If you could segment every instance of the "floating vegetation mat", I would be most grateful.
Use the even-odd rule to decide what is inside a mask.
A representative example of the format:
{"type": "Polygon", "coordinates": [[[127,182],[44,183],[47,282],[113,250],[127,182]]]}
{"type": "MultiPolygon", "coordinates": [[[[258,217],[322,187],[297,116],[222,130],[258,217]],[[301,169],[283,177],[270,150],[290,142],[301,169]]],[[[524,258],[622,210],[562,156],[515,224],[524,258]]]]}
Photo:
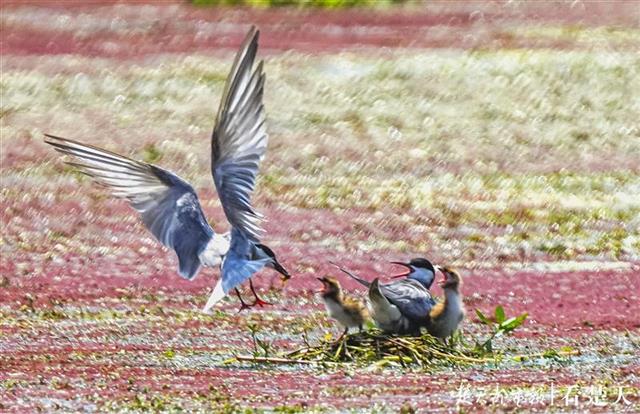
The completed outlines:
{"type": "Polygon", "coordinates": [[[293,351],[280,353],[276,357],[252,355],[238,355],[235,359],[239,361],[262,363],[301,364],[323,364],[354,363],[362,365],[394,366],[416,366],[426,368],[431,366],[497,363],[506,358],[517,361],[539,358],[557,358],[579,354],[576,350],[549,351],[531,354],[509,355],[495,352],[493,353],[481,352],[477,348],[459,343],[455,346],[449,346],[440,340],[428,334],[413,337],[405,336],[386,335],[379,331],[367,331],[362,333],[347,336],[341,340],[330,342],[323,341],[316,345],[309,345],[293,351]]]}

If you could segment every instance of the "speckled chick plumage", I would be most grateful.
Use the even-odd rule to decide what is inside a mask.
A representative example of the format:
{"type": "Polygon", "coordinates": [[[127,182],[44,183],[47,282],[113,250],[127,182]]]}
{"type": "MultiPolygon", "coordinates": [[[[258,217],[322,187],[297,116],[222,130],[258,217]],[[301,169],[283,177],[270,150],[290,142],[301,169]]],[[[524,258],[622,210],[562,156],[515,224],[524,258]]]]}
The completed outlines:
{"type": "Polygon", "coordinates": [[[323,284],[323,289],[320,295],[325,305],[328,315],[339,322],[346,329],[356,327],[361,329],[369,317],[368,311],[363,301],[346,295],[343,292],[339,282],[333,277],[318,278],[323,284]]]}

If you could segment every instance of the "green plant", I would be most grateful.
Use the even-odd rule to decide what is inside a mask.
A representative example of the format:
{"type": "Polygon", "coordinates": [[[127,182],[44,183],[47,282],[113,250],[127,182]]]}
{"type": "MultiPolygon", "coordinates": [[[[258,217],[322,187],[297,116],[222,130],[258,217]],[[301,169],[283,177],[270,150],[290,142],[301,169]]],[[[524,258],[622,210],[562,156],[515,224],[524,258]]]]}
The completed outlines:
{"type": "Polygon", "coordinates": [[[247,325],[253,342],[253,348],[254,348],[252,353],[254,357],[269,357],[272,352],[273,347],[271,343],[261,340],[257,335],[259,331],[259,328],[256,324],[250,323],[247,325]]]}
{"type": "Polygon", "coordinates": [[[481,323],[491,328],[492,332],[490,336],[481,343],[477,341],[476,342],[475,350],[479,353],[493,353],[493,339],[495,338],[511,332],[523,324],[529,313],[523,313],[519,316],[507,318],[504,309],[501,305],[495,307],[494,316],[494,320],[490,319],[477,309],[475,311],[481,323]]]}
{"type": "Polygon", "coordinates": [[[145,162],[152,163],[156,162],[162,158],[162,154],[160,150],[152,143],[150,143],[145,146],[143,150],[143,159],[145,162]]]}

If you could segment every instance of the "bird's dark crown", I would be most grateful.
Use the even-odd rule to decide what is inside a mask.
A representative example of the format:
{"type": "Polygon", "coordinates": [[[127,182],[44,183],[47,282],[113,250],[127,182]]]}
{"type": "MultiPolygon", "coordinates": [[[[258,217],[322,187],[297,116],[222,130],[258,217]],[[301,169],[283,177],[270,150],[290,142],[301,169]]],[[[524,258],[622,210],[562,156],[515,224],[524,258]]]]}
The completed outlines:
{"type": "Polygon", "coordinates": [[[435,269],[433,265],[428,259],[424,258],[413,258],[408,264],[414,267],[424,268],[430,270],[435,273],[435,269]]]}

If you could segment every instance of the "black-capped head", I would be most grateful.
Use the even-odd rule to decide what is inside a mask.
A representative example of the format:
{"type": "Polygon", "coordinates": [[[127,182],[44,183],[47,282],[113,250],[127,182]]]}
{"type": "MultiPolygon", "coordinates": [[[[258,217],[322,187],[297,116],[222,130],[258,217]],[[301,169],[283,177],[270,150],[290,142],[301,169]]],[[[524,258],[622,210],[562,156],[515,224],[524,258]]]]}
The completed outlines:
{"type": "Polygon", "coordinates": [[[395,275],[392,277],[401,277],[405,276],[410,279],[416,280],[428,289],[430,288],[434,281],[435,277],[435,268],[429,260],[424,258],[414,258],[407,262],[391,262],[406,267],[407,270],[401,273],[395,275]]]}
{"type": "Polygon", "coordinates": [[[260,243],[255,245],[258,250],[261,254],[258,255],[271,259],[266,266],[272,268],[278,272],[283,275],[284,280],[288,280],[291,277],[289,273],[278,261],[275,254],[272,249],[265,245],[260,243]]]}
{"type": "Polygon", "coordinates": [[[434,273],[435,273],[435,268],[434,266],[428,259],[424,258],[414,258],[410,260],[409,265],[412,266],[416,268],[420,268],[428,270],[434,273]]]}

